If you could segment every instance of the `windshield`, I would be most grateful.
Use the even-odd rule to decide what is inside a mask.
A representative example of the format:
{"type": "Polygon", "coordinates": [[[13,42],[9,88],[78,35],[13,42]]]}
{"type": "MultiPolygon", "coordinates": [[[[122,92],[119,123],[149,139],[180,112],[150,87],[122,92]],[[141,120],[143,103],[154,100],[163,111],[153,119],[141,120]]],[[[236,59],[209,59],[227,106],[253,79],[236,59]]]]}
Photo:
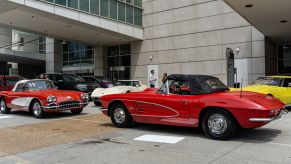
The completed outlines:
{"type": "Polygon", "coordinates": [[[45,80],[41,80],[39,81],[30,81],[26,83],[25,84],[23,90],[40,90],[53,89],[55,88],[54,84],[50,81],[45,80]]]}
{"type": "Polygon", "coordinates": [[[212,90],[216,91],[220,91],[223,90],[221,91],[229,90],[227,86],[218,79],[214,78],[212,79],[208,79],[207,78],[206,83],[212,90]]]}
{"type": "Polygon", "coordinates": [[[272,86],[276,86],[280,85],[280,84],[282,80],[281,78],[265,77],[261,77],[259,78],[250,85],[265,85],[272,86]]]}
{"type": "Polygon", "coordinates": [[[139,82],[137,81],[118,81],[116,84],[116,86],[135,86],[139,85],[139,82]]]}
{"type": "Polygon", "coordinates": [[[65,82],[85,82],[85,80],[81,77],[77,75],[63,75],[63,78],[65,82]]]}

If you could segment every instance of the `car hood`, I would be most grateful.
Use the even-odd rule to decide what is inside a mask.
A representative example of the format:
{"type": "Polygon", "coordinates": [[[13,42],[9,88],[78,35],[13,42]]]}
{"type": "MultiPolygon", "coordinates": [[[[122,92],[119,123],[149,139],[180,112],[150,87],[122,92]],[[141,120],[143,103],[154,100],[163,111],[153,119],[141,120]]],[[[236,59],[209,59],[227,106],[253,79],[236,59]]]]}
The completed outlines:
{"type": "Polygon", "coordinates": [[[28,93],[29,93],[33,96],[41,97],[46,100],[47,97],[50,96],[56,96],[58,102],[65,101],[69,101],[80,100],[80,94],[81,96],[82,92],[75,91],[61,90],[55,90],[51,89],[53,90],[46,90],[32,91],[28,91],[28,93]]]}
{"type": "MultiPolygon", "coordinates": [[[[260,93],[267,94],[268,91],[267,90],[271,88],[275,88],[276,86],[260,85],[249,85],[242,88],[243,91],[249,91],[256,92],[260,93]]],[[[230,88],[230,91],[239,91],[242,89],[238,88],[230,88]]]]}
{"type": "Polygon", "coordinates": [[[95,89],[91,96],[92,97],[100,97],[106,95],[113,94],[126,93],[127,91],[132,89],[132,87],[128,86],[113,86],[115,87],[107,88],[99,88],[95,89]]]}

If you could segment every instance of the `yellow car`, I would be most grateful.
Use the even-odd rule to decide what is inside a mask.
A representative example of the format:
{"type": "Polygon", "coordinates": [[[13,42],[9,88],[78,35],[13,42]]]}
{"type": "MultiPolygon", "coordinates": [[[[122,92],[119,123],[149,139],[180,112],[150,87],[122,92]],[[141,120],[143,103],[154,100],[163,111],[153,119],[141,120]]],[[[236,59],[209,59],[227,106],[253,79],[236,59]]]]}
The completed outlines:
{"type": "MultiPolygon", "coordinates": [[[[246,86],[242,88],[243,91],[249,91],[256,92],[273,96],[279,99],[288,106],[291,106],[291,76],[269,76],[265,77],[261,77],[259,78],[250,85],[246,86]]],[[[231,91],[236,91],[241,89],[235,88],[232,88],[231,91]]]]}

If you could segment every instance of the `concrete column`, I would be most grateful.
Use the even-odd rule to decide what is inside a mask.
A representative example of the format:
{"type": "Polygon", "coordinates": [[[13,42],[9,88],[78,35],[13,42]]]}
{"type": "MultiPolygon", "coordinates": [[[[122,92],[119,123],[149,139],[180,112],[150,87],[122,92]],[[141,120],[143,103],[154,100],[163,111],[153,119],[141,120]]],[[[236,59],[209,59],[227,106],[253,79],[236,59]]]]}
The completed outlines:
{"type": "Polygon", "coordinates": [[[46,41],[46,72],[48,73],[61,72],[62,61],[61,50],[61,46],[59,42],[60,41],[54,40],[56,39],[48,38],[47,36],[46,41]]]}
{"type": "Polygon", "coordinates": [[[104,67],[103,60],[103,54],[104,48],[101,46],[96,46],[98,47],[94,47],[94,75],[97,76],[104,76],[103,71],[104,67]]]}

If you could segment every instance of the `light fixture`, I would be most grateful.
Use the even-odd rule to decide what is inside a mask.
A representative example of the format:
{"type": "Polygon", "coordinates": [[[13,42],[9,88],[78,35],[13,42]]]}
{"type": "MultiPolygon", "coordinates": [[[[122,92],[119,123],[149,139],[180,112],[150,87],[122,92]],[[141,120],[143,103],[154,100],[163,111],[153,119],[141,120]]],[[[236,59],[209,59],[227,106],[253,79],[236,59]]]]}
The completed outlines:
{"type": "Polygon", "coordinates": [[[246,8],[250,8],[253,7],[253,4],[249,4],[245,5],[246,8]]]}
{"type": "Polygon", "coordinates": [[[280,23],[287,23],[289,21],[285,20],[281,20],[280,23]]]}
{"type": "Polygon", "coordinates": [[[60,44],[63,45],[67,44],[67,42],[63,40],[60,44]]]}
{"type": "Polygon", "coordinates": [[[153,56],[151,54],[150,59],[151,60],[153,60],[153,56]]]}

